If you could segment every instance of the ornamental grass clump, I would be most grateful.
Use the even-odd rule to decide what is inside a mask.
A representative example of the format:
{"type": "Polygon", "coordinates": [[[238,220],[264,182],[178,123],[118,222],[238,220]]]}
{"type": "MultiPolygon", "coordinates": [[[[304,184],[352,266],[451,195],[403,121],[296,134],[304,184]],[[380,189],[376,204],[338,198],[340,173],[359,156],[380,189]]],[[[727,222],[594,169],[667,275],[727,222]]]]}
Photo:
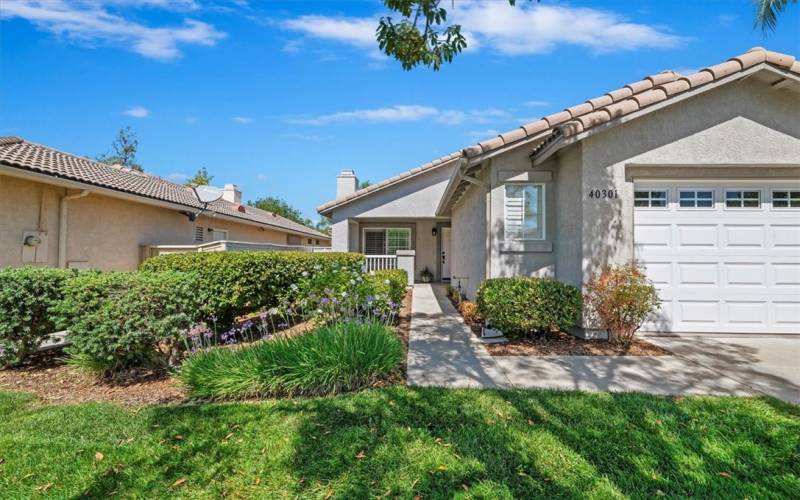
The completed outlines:
{"type": "Polygon", "coordinates": [[[599,274],[585,284],[585,298],[590,322],[608,330],[612,340],[629,346],[636,332],[647,318],[659,309],[660,305],[657,289],[636,264],[632,263],[623,266],[613,267],[605,266],[599,274]]]}
{"type": "Polygon", "coordinates": [[[268,341],[229,348],[217,348],[197,353],[186,361],[179,372],[179,378],[186,386],[191,397],[220,399],[233,398],[332,394],[367,387],[387,378],[397,371],[404,357],[402,343],[388,326],[373,322],[344,321],[325,325],[309,333],[293,336],[277,336],[268,341]]]}

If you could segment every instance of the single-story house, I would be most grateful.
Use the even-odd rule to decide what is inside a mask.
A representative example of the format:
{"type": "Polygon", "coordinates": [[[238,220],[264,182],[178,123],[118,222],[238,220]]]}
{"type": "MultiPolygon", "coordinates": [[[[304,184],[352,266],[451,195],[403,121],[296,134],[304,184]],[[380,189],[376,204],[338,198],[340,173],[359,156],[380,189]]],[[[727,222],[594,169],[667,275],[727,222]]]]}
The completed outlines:
{"type": "Polygon", "coordinates": [[[226,184],[222,199],[211,203],[203,213],[194,217],[203,207],[191,189],[155,176],[118,166],[108,165],[26,141],[17,137],[0,137],[0,266],[41,265],[108,270],[134,270],[143,258],[159,253],[181,251],[209,251],[229,249],[309,249],[330,247],[330,236],[272,213],[242,204],[241,193],[236,185],[226,184]]]}
{"type": "MultiPolygon", "coordinates": [[[[360,190],[353,170],[344,171],[337,177],[337,198],[317,208],[332,219],[332,249],[384,255],[403,250],[414,251],[416,279],[425,267],[439,280],[451,282],[472,299],[484,279],[507,276],[545,276],[580,286],[604,266],[638,261],[658,288],[664,305],[644,330],[678,332],[800,333],[800,63],[791,56],[755,47],[746,53],[688,75],[665,70],[360,190]]],[[[584,319],[584,334],[597,333],[584,319]]]]}

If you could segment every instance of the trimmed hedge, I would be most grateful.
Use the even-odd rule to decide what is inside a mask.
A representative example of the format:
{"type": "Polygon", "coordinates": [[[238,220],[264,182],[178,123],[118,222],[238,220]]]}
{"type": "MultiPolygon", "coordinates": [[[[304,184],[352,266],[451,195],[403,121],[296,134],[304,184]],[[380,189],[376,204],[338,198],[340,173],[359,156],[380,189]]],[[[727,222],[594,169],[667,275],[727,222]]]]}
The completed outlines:
{"type": "Polygon", "coordinates": [[[356,253],[269,252],[210,252],[171,254],[154,257],[141,264],[140,271],[180,271],[197,273],[199,280],[196,291],[205,315],[209,318],[214,317],[217,323],[227,327],[235,317],[258,309],[276,306],[289,291],[291,286],[300,281],[303,272],[327,268],[350,267],[363,263],[363,256],[356,253]]]}
{"type": "Polygon", "coordinates": [[[199,319],[196,293],[199,283],[197,276],[190,273],[174,272],[83,272],[65,282],[62,300],[56,308],[61,326],[69,329],[70,346],[66,349],[73,363],[101,374],[108,374],[131,368],[165,363],[185,347],[181,334],[199,319]]]}
{"type": "Polygon", "coordinates": [[[38,347],[56,328],[51,309],[62,298],[62,286],[68,278],[75,275],[76,271],[55,268],[37,267],[22,267],[20,268],[0,268],[0,366],[16,365],[22,362],[31,354],[35,352],[38,347]]]}
{"type": "Polygon", "coordinates": [[[564,330],[579,322],[582,312],[582,295],[578,288],[552,279],[521,277],[488,279],[482,283],[477,294],[478,313],[492,326],[511,336],[520,336],[540,331],[564,330]]]}

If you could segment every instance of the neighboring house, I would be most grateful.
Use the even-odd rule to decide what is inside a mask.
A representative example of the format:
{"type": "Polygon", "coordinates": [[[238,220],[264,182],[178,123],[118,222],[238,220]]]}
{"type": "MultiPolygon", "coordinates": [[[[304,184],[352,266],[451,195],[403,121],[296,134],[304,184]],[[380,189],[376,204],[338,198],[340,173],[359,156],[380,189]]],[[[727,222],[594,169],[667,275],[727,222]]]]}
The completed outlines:
{"type": "Polygon", "coordinates": [[[288,249],[331,246],[329,236],[274,214],[241,204],[241,193],[234,184],[225,185],[223,199],[211,204],[207,211],[192,222],[187,214],[196,214],[202,207],[190,188],[150,175],[117,166],[111,166],[28,142],[16,137],[0,137],[0,266],[16,266],[31,264],[111,270],[134,270],[144,256],[151,255],[149,245],[169,245],[168,251],[186,250],[198,245],[207,250],[230,248],[269,248],[269,244],[288,249]]]}
{"type": "Polygon", "coordinates": [[[664,307],[645,330],[685,332],[800,332],[800,63],[792,56],[758,48],[685,77],[672,71],[658,73],[359,191],[353,171],[343,172],[338,179],[337,199],[317,208],[332,219],[333,249],[385,254],[405,247],[416,251],[416,272],[428,266],[439,279],[450,280],[472,298],[483,279],[505,276],[548,276],[580,287],[605,264],[641,263],[660,291],[664,307]]]}

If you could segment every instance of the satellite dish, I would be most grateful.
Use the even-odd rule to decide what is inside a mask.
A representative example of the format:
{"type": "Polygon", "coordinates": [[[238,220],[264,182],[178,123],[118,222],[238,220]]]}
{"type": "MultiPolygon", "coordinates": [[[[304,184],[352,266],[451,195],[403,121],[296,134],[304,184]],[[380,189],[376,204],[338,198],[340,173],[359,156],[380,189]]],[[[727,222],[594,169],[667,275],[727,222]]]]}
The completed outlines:
{"type": "Polygon", "coordinates": [[[193,188],[195,195],[200,202],[206,204],[211,203],[220,199],[223,195],[223,190],[219,188],[208,185],[201,185],[193,188]]]}

